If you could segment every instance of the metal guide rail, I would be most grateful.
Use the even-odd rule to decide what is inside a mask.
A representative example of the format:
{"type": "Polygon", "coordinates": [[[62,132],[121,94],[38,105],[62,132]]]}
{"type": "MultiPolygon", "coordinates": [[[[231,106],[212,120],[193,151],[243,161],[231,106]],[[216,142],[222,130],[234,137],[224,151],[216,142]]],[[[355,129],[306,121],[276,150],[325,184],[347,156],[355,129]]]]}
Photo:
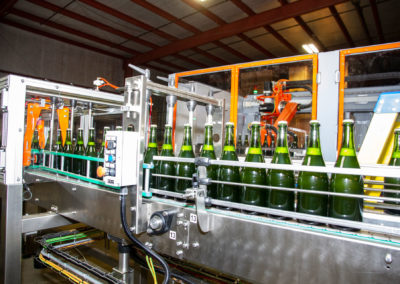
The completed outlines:
{"type": "MultiPolygon", "coordinates": [[[[400,237],[400,217],[381,213],[380,211],[363,209],[363,222],[353,221],[328,217],[275,209],[227,201],[206,197],[205,202],[207,207],[227,208],[251,215],[265,215],[280,216],[285,218],[343,227],[352,228],[359,230],[400,237]]],[[[315,172],[319,172],[331,174],[348,174],[366,176],[395,177],[399,176],[399,167],[393,167],[377,165],[362,165],[360,169],[336,168],[332,166],[320,167],[304,166],[296,164],[290,165],[228,161],[216,160],[208,160],[209,165],[247,167],[270,169],[290,170],[297,172],[302,171],[315,172]]],[[[249,184],[234,182],[230,182],[207,179],[210,183],[259,188],[270,190],[279,190],[331,196],[336,196],[363,199],[365,206],[374,207],[377,209],[385,208],[394,209],[400,209],[400,205],[385,204],[384,201],[400,204],[400,198],[374,196],[370,196],[362,194],[355,194],[339,193],[328,191],[321,191],[293,188],[263,185],[249,184]]],[[[154,194],[160,197],[174,198],[179,201],[190,201],[194,199],[190,192],[182,193],[160,190],[152,187],[150,191],[154,194]]],[[[190,158],[153,156],[154,161],[169,161],[176,162],[195,163],[196,159],[190,158]]],[[[154,173],[154,177],[188,180],[193,180],[188,177],[172,176],[154,173]]],[[[399,187],[399,190],[389,190],[364,187],[364,190],[383,192],[400,193],[400,185],[393,185],[399,187]]],[[[365,180],[365,184],[389,185],[382,182],[365,180]]]]}

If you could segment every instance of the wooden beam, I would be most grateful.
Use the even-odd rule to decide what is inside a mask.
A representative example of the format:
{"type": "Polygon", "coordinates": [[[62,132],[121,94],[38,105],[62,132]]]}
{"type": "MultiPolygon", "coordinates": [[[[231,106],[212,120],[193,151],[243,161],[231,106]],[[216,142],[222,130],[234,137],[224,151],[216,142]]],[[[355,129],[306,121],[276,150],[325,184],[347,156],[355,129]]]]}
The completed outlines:
{"type": "MultiPolygon", "coordinates": [[[[213,21],[220,26],[226,25],[228,23],[224,21],[224,20],[201,5],[199,3],[192,0],[183,0],[183,1],[194,9],[201,13],[213,21]]],[[[238,33],[237,36],[250,45],[264,54],[270,57],[276,57],[276,56],[259,44],[244,34],[242,33],[238,33]]]]}
{"type": "MultiPolygon", "coordinates": [[[[270,33],[279,41],[290,50],[296,54],[300,52],[284,38],[275,30],[269,25],[265,25],[264,28],[266,31],[270,33]]],[[[257,14],[248,6],[240,0],[231,0],[234,4],[249,16],[253,16],[257,14]]]]}
{"type": "Polygon", "coordinates": [[[348,43],[351,47],[355,47],[355,45],[348,31],[337,10],[334,6],[330,6],[329,9],[331,13],[339,27],[346,39],[348,43]]]}
{"type": "MultiPolygon", "coordinates": [[[[325,51],[327,50],[325,46],[323,44],[318,38],[315,34],[304,21],[300,16],[302,14],[293,17],[298,24],[307,34],[316,44],[320,51],[325,51]]],[[[288,3],[287,0],[280,0],[281,5],[285,7],[287,7],[288,3]]]]}
{"type": "MultiPolygon", "coordinates": [[[[160,8],[146,1],[142,0],[130,0],[133,2],[166,19],[191,32],[195,35],[201,33],[201,30],[189,24],[160,8]]],[[[242,59],[247,61],[251,60],[250,58],[228,46],[219,41],[215,41],[214,44],[220,47],[242,59]]],[[[205,56],[210,57],[215,61],[216,59],[213,55],[201,53],[205,56]]],[[[221,64],[227,64],[226,60],[225,62],[221,64]]],[[[216,61],[220,63],[220,61],[216,61]]],[[[199,52],[198,50],[195,51],[199,52]]]]}
{"type": "Polygon", "coordinates": [[[126,52],[132,55],[138,55],[139,53],[131,48],[125,47],[95,36],[63,25],[57,23],[52,21],[48,21],[44,18],[39,17],[24,11],[13,8],[10,11],[11,14],[30,20],[39,24],[48,26],[57,30],[71,34],[80,37],[85,38],[92,41],[126,52]]]}
{"type": "Polygon", "coordinates": [[[352,1],[352,5],[353,4],[355,8],[359,19],[363,28],[365,34],[367,38],[369,44],[372,44],[373,42],[369,31],[368,28],[363,12],[361,7],[360,4],[352,1]]]}
{"type": "Polygon", "coordinates": [[[381,22],[377,6],[376,1],[377,0],[369,0],[371,7],[375,24],[379,38],[380,43],[383,43],[385,40],[381,24],[381,22]]]}
{"type": "Polygon", "coordinates": [[[341,3],[348,1],[346,0],[300,0],[288,4],[284,7],[280,7],[265,11],[254,16],[248,17],[207,31],[197,35],[182,39],[157,49],[146,53],[137,58],[132,59],[131,62],[138,64],[159,58],[214,41],[228,37],[274,23],[303,14],[308,13],[341,3]]]}
{"type": "Polygon", "coordinates": [[[55,34],[50,33],[45,31],[43,31],[33,28],[30,26],[23,25],[19,23],[3,18],[4,19],[0,19],[0,23],[1,22],[5,24],[22,30],[40,35],[48,38],[69,44],[82,48],[109,56],[121,59],[126,59],[124,56],[103,50],[99,48],[95,47],[79,42],[70,39],[64,38],[55,34]]]}

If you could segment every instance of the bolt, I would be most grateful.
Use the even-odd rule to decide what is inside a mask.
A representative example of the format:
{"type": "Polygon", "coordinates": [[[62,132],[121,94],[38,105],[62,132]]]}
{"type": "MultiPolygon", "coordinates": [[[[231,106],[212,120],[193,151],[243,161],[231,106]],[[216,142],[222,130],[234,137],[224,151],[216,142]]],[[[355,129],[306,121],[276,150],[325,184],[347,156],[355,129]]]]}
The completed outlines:
{"type": "Polygon", "coordinates": [[[192,247],[194,248],[198,248],[199,247],[199,243],[198,242],[194,242],[193,244],[192,242],[192,247]]]}
{"type": "Polygon", "coordinates": [[[130,206],[130,211],[133,212],[134,212],[136,211],[136,207],[132,206],[131,208],[130,206]]]}
{"type": "Polygon", "coordinates": [[[35,198],[34,200],[35,202],[39,202],[39,198],[35,198]]]}
{"type": "Polygon", "coordinates": [[[162,214],[165,218],[166,217],[168,216],[168,212],[164,211],[163,210],[162,214]]]}
{"type": "Polygon", "coordinates": [[[181,220],[177,221],[176,223],[178,226],[183,224],[183,221],[179,221],[181,220]]]}
{"type": "Polygon", "coordinates": [[[385,261],[387,264],[391,264],[393,260],[392,257],[391,253],[387,253],[385,257],[385,261]]]}
{"type": "Polygon", "coordinates": [[[178,213],[177,216],[179,218],[180,218],[184,217],[184,213],[180,212],[182,213],[178,213]]]}
{"type": "Polygon", "coordinates": [[[149,248],[150,249],[152,249],[153,245],[153,244],[149,242],[145,242],[145,246],[149,248]]]}
{"type": "Polygon", "coordinates": [[[189,223],[190,222],[187,221],[183,222],[183,226],[186,227],[190,226],[189,225],[189,223]]]}
{"type": "Polygon", "coordinates": [[[187,243],[185,243],[181,246],[185,249],[188,249],[189,248],[189,244],[187,243]]]}
{"type": "Polygon", "coordinates": [[[176,246],[181,246],[182,245],[182,241],[177,241],[176,244],[176,246]]]}
{"type": "Polygon", "coordinates": [[[73,186],[72,191],[76,191],[77,189],[78,188],[74,187],[73,186]]]}
{"type": "Polygon", "coordinates": [[[133,226],[129,228],[131,232],[135,230],[136,228],[137,227],[133,226]]]}
{"type": "Polygon", "coordinates": [[[183,250],[177,250],[176,253],[177,256],[179,256],[183,254],[183,250]]]}
{"type": "Polygon", "coordinates": [[[154,231],[150,228],[147,229],[147,234],[152,234],[153,232],[154,231]]]}

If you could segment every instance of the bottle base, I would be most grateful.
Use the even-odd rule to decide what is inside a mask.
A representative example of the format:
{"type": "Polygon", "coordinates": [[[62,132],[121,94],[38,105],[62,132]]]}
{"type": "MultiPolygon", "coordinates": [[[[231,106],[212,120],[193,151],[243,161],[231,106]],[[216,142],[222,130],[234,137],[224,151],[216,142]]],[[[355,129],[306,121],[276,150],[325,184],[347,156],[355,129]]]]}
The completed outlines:
{"type": "Polygon", "coordinates": [[[390,215],[393,215],[400,216],[400,210],[390,209],[385,209],[384,212],[390,215]]]}
{"type": "Polygon", "coordinates": [[[268,217],[279,220],[283,220],[287,221],[288,220],[292,220],[292,218],[288,217],[281,216],[277,215],[268,214],[268,217]]]}
{"type": "Polygon", "coordinates": [[[309,221],[300,219],[297,219],[298,224],[299,223],[315,226],[325,226],[326,224],[313,221],[309,221]]]}
{"type": "Polygon", "coordinates": [[[346,227],[334,225],[329,225],[330,228],[331,226],[331,228],[340,230],[345,231],[354,232],[358,232],[361,230],[359,229],[348,227],[346,227]]]}

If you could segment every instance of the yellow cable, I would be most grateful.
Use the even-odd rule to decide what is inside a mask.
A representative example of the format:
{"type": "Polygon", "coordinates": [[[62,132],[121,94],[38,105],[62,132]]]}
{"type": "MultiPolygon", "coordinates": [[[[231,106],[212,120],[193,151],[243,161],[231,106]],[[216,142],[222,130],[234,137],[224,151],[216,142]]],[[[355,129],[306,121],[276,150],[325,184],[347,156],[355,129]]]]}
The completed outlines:
{"type": "Polygon", "coordinates": [[[157,284],[157,280],[154,268],[152,261],[152,259],[147,256],[146,257],[146,261],[148,266],[153,278],[154,284],[157,284]]]}
{"type": "Polygon", "coordinates": [[[41,253],[38,258],[44,263],[56,270],[56,271],[61,273],[63,274],[76,283],[83,284],[89,284],[88,282],[84,281],[75,275],[66,270],[49,260],[46,260],[43,256],[41,253]]]}

